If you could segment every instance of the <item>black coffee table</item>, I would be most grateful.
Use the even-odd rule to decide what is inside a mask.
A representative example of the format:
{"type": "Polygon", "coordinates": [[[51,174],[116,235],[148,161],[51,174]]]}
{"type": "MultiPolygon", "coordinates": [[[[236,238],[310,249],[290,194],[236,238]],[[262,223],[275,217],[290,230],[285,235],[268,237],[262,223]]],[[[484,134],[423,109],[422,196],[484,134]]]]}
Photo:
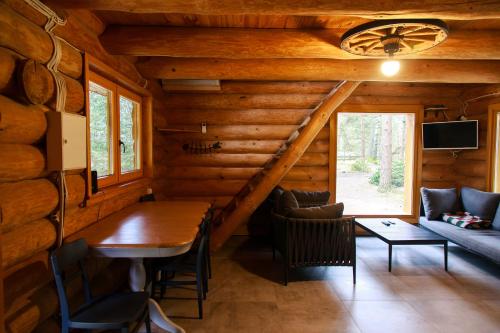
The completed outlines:
{"type": "Polygon", "coordinates": [[[418,227],[411,224],[395,218],[356,218],[356,224],[383,241],[389,245],[389,258],[388,269],[390,273],[392,269],[392,245],[419,245],[442,244],[444,247],[444,265],[446,272],[448,269],[448,240],[432,232],[418,227]],[[391,225],[384,225],[384,221],[390,221],[391,225]]]}

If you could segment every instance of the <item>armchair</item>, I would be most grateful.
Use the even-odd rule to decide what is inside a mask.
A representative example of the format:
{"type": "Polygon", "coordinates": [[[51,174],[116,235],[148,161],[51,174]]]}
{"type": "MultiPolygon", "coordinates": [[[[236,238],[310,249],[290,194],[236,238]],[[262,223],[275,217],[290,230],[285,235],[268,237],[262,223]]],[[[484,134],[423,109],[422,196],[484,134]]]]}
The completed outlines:
{"type": "Polygon", "coordinates": [[[289,272],[290,268],[304,267],[309,266],[351,266],[353,269],[353,282],[356,283],[356,254],[355,231],[355,221],[354,217],[344,217],[321,219],[316,219],[296,218],[282,215],[280,212],[272,211],[273,225],[273,259],[275,250],[279,251],[284,261],[284,284],[287,285],[289,272]]]}

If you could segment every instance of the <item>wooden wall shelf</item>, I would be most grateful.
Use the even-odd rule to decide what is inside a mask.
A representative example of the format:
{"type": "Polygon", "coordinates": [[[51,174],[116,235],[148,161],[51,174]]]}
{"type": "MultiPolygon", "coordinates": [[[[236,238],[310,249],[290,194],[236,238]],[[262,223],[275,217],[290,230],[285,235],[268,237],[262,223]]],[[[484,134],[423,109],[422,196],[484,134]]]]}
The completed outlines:
{"type": "Polygon", "coordinates": [[[200,131],[194,130],[183,129],[167,128],[157,128],[158,131],[168,133],[200,133],[200,131]]]}

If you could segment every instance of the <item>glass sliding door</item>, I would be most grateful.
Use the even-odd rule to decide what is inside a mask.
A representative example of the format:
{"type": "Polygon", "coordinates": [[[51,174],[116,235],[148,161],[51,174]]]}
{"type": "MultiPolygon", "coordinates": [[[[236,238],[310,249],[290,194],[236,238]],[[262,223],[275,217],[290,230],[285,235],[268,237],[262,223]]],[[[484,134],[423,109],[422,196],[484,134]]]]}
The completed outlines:
{"type": "Polygon", "coordinates": [[[346,215],[411,215],[412,211],[414,187],[414,162],[416,150],[415,146],[415,113],[376,113],[338,112],[337,117],[337,129],[336,184],[335,189],[337,202],[344,202],[346,215]]]}

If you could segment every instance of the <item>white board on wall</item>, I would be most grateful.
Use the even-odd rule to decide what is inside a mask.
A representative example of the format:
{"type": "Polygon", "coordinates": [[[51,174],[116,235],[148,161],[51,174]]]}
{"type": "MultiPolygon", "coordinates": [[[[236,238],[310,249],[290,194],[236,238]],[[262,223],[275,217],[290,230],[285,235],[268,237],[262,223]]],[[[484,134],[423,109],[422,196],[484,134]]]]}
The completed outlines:
{"type": "Polygon", "coordinates": [[[61,171],[79,169],[85,169],[87,166],[87,141],[86,136],[87,132],[86,127],[87,126],[86,117],[81,115],[63,112],[51,111],[47,113],[48,124],[47,139],[47,169],[50,171],[61,171]]]}

